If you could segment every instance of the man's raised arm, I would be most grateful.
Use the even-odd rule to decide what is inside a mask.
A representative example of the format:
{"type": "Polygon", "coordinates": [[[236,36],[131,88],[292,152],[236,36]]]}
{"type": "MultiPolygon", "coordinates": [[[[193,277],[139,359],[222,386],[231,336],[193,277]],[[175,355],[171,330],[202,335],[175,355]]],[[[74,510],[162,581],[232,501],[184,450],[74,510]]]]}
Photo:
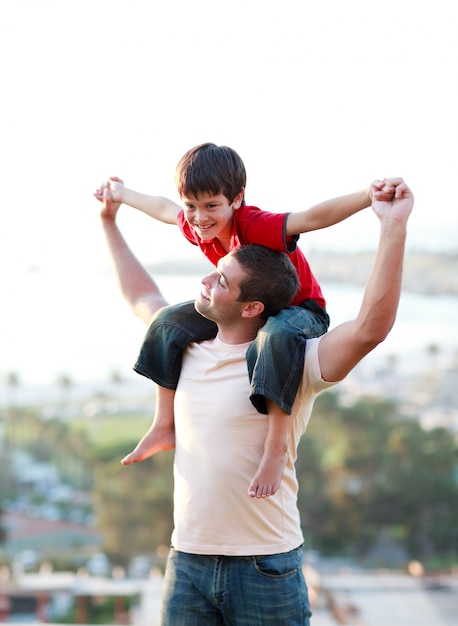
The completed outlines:
{"type": "Polygon", "coordinates": [[[114,273],[120,290],[125,300],[136,315],[148,326],[154,313],[159,309],[168,304],[157,285],[129,248],[116,223],[116,217],[120,204],[112,202],[111,191],[107,187],[103,192],[102,209],[100,215],[114,273]]]}
{"type": "Polygon", "coordinates": [[[379,219],[381,228],[379,245],[373,269],[366,287],[360,311],[356,319],[342,324],[325,334],[320,341],[319,354],[321,373],[324,380],[331,382],[342,380],[356,365],[364,357],[386,338],[395,321],[400,297],[407,222],[413,206],[414,200],[412,192],[400,177],[399,179],[389,179],[392,187],[392,197],[390,201],[377,199],[386,196],[387,191],[383,180],[372,185],[372,208],[379,219]]]}

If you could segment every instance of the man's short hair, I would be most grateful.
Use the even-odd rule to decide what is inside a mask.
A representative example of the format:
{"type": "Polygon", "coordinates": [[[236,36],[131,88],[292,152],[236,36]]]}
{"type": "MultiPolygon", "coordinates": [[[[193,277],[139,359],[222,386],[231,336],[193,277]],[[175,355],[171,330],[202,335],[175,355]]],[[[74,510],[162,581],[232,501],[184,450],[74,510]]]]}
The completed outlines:
{"type": "Polygon", "coordinates": [[[263,303],[265,308],[261,317],[266,320],[268,316],[277,314],[280,310],[290,305],[294,299],[299,289],[299,279],[296,269],[289,258],[285,253],[262,246],[253,244],[247,244],[231,252],[248,276],[241,281],[239,301],[246,302],[257,300],[263,303]]]}
{"type": "Polygon", "coordinates": [[[176,169],[175,181],[180,198],[192,196],[199,198],[201,194],[207,193],[213,195],[222,194],[232,203],[241,190],[246,187],[246,172],[244,164],[239,155],[232,149],[226,146],[218,146],[212,143],[203,143],[189,150],[180,160],[176,169]]]}

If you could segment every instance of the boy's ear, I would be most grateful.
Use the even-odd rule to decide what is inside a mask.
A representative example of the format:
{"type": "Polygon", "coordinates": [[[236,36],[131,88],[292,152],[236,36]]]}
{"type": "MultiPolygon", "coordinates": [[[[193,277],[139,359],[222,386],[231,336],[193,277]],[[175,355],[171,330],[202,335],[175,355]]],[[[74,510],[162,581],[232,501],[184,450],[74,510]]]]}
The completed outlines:
{"type": "Polygon", "coordinates": [[[240,192],[239,192],[232,203],[232,207],[235,209],[239,209],[242,205],[244,197],[245,190],[243,186],[240,192]]]}
{"type": "Polygon", "coordinates": [[[242,317],[247,318],[251,318],[259,316],[263,312],[265,307],[263,303],[259,301],[253,301],[245,304],[242,310],[242,317]]]}

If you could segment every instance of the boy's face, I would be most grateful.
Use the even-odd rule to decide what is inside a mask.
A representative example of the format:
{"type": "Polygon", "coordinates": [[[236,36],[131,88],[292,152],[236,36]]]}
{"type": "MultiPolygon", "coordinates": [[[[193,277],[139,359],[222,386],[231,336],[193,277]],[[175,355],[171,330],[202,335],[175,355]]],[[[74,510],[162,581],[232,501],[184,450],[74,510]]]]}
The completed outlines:
{"type": "Polygon", "coordinates": [[[193,196],[186,197],[182,197],[185,219],[195,231],[202,240],[209,240],[215,238],[224,240],[228,240],[230,236],[234,211],[240,207],[243,199],[243,189],[231,204],[223,194],[215,195],[204,193],[197,198],[193,196]]]}

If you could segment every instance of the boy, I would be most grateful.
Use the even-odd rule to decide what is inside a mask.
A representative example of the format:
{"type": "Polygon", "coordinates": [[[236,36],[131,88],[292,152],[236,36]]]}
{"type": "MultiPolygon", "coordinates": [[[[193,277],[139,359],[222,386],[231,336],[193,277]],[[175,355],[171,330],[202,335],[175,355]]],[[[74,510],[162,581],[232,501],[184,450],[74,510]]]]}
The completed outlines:
{"type": "MultiPolygon", "coordinates": [[[[265,311],[266,323],[247,352],[247,361],[251,384],[250,398],[257,411],[269,415],[269,428],[261,463],[248,488],[249,496],[260,498],[274,495],[279,488],[285,465],[291,410],[302,374],[306,339],[320,336],[328,330],[329,322],[321,289],[302,252],[296,245],[301,233],[333,225],[372,204],[369,189],[321,203],[307,210],[296,213],[273,214],[245,204],[246,171],[242,160],[232,148],[205,143],[189,150],[178,163],[176,174],[176,186],[184,208],[166,198],[141,194],[125,187],[121,179],[113,176],[94,195],[102,201],[104,188],[109,186],[113,201],[129,205],[165,223],[177,224],[188,241],[200,247],[204,254],[214,265],[231,250],[248,243],[258,244],[288,253],[299,274],[300,286],[291,306],[281,311],[265,311]]],[[[155,418],[151,427],[134,450],[121,461],[125,465],[144,460],[161,450],[174,448],[174,417],[173,408],[174,392],[180,373],[182,352],[189,342],[198,342],[213,338],[217,333],[215,324],[199,315],[191,302],[161,309],[153,318],[134,370],[158,383],[155,418]]]]}

